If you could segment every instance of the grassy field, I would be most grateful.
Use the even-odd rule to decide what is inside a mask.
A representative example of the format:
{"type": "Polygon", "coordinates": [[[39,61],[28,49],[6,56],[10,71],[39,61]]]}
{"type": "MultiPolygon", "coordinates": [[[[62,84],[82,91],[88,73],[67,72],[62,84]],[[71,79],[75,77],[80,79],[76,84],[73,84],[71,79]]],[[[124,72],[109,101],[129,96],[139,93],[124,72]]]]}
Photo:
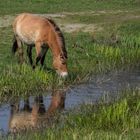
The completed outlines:
{"type": "MultiPolygon", "coordinates": [[[[62,28],[64,32],[68,54],[68,61],[69,77],[64,80],[59,78],[54,72],[45,70],[47,68],[41,69],[39,65],[33,72],[26,57],[26,51],[24,56],[25,60],[25,64],[21,66],[18,64],[16,56],[12,56],[11,51],[13,33],[10,25],[12,21],[8,21],[8,26],[0,26],[0,100],[0,104],[18,96],[21,97],[25,97],[30,95],[34,95],[52,88],[65,88],[73,84],[78,84],[84,81],[87,81],[91,75],[94,76],[95,74],[106,73],[119,70],[131,70],[140,68],[140,9],[139,11],[140,4],[140,0],[80,0],[76,1],[72,0],[25,0],[5,0],[4,2],[0,0],[0,20],[7,20],[7,15],[10,17],[22,12],[28,12],[44,14],[49,13],[56,13],[54,14],[66,13],[65,17],[56,17],[53,19],[60,24],[63,24],[62,28]],[[66,27],[69,24],[82,24],[84,27],[69,33],[66,27]],[[96,26],[95,31],[92,27],[96,26]],[[87,33],[83,31],[87,29],[87,33]]],[[[75,111],[64,116],[63,121],[63,125],[59,124],[54,124],[54,126],[41,132],[37,132],[33,134],[28,134],[25,136],[17,135],[16,139],[54,139],[58,137],[62,139],[139,139],[140,123],[140,112],[137,110],[140,110],[140,93],[139,88],[127,91],[123,94],[127,94],[130,96],[123,97],[118,101],[113,104],[105,105],[105,104],[94,106],[82,106],[82,111],[77,111],[80,113],[75,113],[75,111]]],[[[45,63],[47,67],[52,68],[52,60],[51,53],[49,50],[45,63]]],[[[7,139],[15,139],[12,136],[7,139]]]]}
{"type": "MultiPolygon", "coordinates": [[[[2,63],[0,65],[0,95],[1,95],[0,99],[3,100],[3,97],[11,95],[16,96],[20,95],[21,96],[35,94],[42,90],[51,89],[52,87],[56,87],[69,86],[69,85],[82,82],[83,80],[87,80],[90,75],[109,72],[109,71],[133,69],[140,66],[139,59],[140,61],[140,51],[139,46],[140,44],[138,35],[131,34],[130,36],[125,34],[119,37],[118,43],[114,43],[109,35],[104,33],[105,37],[99,33],[95,37],[90,34],[81,32],[72,34],[65,33],[65,35],[69,60],[68,58],[69,77],[64,81],[58,77],[54,72],[49,72],[45,70],[40,70],[40,66],[33,72],[31,68],[26,57],[26,51],[25,54],[25,58],[26,62],[24,65],[20,66],[17,61],[16,57],[12,56],[11,52],[12,36],[11,28],[7,27],[8,28],[0,28],[2,38],[0,38],[0,48],[1,52],[0,59],[2,63]],[[5,39],[5,35],[8,34],[8,35],[5,39]]],[[[50,51],[45,62],[48,67],[52,69],[52,59],[50,51]]],[[[129,31],[129,25],[125,25],[125,27],[120,27],[120,30],[124,30],[122,34],[125,32],[124,28],[129,31]]],[[[135,25],[138,26],[140,25],[135,25]]]]}
{"type": "Polygon", "coordinates": [[[138,10],[140,5],[140,4],[139,0],[117,0],[81,0],[77,1],[73,0],[69,1],[69,0],[31,0],[9,0],[5,0],[3,3],[3,0],[0,4],[0,15],[9,14],[16,14],[21,12],[25,12],[42,13],[47,13],[66,12],[74,12],[78,11],[103,10],[108,10],[125,9],[127,10],[132,9],[132,10],[137,8],[138,10]]]}

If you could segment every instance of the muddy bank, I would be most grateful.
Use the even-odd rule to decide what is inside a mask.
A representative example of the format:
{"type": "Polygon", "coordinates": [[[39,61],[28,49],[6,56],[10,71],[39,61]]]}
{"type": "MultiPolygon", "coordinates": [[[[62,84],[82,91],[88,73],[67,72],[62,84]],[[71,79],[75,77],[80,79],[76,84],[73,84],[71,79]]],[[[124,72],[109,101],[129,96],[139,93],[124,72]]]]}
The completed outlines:
{"type": "MultiPolygon", "coordinates": [[[[108,10],[106,11],[93,11],[81,12],[77,12],[71,13],[67,12],[52,14],[37,14],[37,15],[46,17],[51,18],[53,18],[60,27],[61,27],[62,31],[67,32],[69,33],[82,31],[83,32],[92,32],[99,31],[103,30],[101,26],[99,25],[102,23],[98,23],[98,25],[94,23],[90,24],[83,23],[77,22],[75,23],[71,18],[69,22],[68,18],[69,20],[69,16],[101,16],[108,15],[110,14],[115,16],[117,14],[126,14],[126,16],[123,16],[123,18],[118,19],[124,21],[130,19],[136,19],[140,18],[140,16],[139,15],[135,15],[132,13],[131,12],[133,11],[121,10],[115,10],[117,11],[108,10]]],[[[5,27],[11,26],[11,25],[13,21],[16,16],[17,15],[5,15],[0,17],[0,28],[5,27]]],[[[109,22],[113,22],[111,21],[106,21],[109,22]]],[[[137,12],[136,10],[135,12],[137,12]]]]}
{"type": "MultiPolygon", "coordinates": [[[[55,20],[62,30],[62,31],[70,33],[75,32],[83,31],[84,32],[94,32],[95,30],[99,31],[101,30],[101,26],[100,28],[95,24],[89,24],[77,23],[73,23],[61,22],[61,18],[65,18],[66,15],[62,14],[41,14],[43,15],[38,14],[41,16],[52,18],[55,20]]],[[[0,28],[7,27],[11,26],[13,21],[16,16],[4,15],[6,16],[0,17],[0,28]]]]}

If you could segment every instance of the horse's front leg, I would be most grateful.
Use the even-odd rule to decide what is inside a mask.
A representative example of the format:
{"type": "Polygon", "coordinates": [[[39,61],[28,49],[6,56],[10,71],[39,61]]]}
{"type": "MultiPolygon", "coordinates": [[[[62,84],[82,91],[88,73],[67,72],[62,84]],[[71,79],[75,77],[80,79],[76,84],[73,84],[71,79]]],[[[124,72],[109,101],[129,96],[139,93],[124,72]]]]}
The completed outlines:
{"type": "Polygon", "coordinates": [[[42,53],[40,63],[42,67],[44,64],[45,57],[47,52],[49,48],[49,47],[45,45],[45,46],[42,47],[42,53]]]}
{"type": "Polygon", "coordinates": [[[29,98],[25,100],[24,103],[23,111],[25,111],[30,112],[31,110],[31,108],[29,104],[29,98]]]}
{"type": "Polygon", "coordinates": [[[34,103],[32,107],[32,109],[31,113],[33,126],[37,126],[38,121],[39,117],[39,115],[43,115],[44,114],[46,110],[45,111],[45,106],[43,102],[43,96],[39,96],[35,98],[34,103]]]}
{"type": "Polygon", "coordinates": [[[41,52],[41,47],[42,43],[38,42],[36,43],[35,43],[36,55],[37,53],[35,64],[34,63],[33,68],[34,70],[36,66],[40,60],[42,55],[41,52]]]}

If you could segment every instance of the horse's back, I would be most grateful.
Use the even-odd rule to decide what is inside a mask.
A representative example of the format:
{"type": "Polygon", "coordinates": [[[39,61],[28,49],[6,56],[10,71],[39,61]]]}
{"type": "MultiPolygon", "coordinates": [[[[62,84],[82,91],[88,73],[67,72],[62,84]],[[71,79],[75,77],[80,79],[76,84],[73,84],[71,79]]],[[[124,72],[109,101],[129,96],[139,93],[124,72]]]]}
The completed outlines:
{"type": "Polygon", "coordinates": [[[18,15],[15,19],[13,23],[13,27],[17,26],[18,24],[22,24],[20,25],[25,26],[34,27],[34,26],[39,24],[41,26],[45,25],[49,25],[48,20],[47,22],[47,18],[35,15],[36,14],[25,13],[21,13],[23,14],[18,15]]]}
{"type": "Polygon", "coordinates": [[[15,19],[13,23],[13,29],[15,34],[19,36],[20,39],[24,42],[28,44],[30,44],[34,43],[37,39],[42,38],[43,40],[42,35],[44,36],[49,29],[49,24],[46,18],[34,15],[35,14],[23,13],[19,15],[18,15],[15,19]]]}

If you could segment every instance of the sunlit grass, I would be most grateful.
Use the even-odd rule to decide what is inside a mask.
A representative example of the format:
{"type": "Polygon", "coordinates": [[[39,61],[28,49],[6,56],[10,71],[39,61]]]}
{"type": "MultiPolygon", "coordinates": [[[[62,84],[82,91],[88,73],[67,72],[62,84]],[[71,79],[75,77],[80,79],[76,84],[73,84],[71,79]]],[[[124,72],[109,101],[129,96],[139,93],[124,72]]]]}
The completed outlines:
{"type": "Polygon", "coordinates": [[[16,65],[13,67],[14,66],[9,66],[7,70],[6,68],[0,76],[0,94],[1,94],[0,96],[4,96],[10,94],[11,96],[11,94],[19,96],[25,95],[28,94],[26,93],[31,94],[35,92],[37,93],[38,92],[41,90],[46,89],[44,88],[49,87],[50,81],[52,81],[52,74],[46,74],[48,73],[42,70],[38,69],[37,68],[34,72],[29,66],[25,65],[20,66],[16,65]]]}

